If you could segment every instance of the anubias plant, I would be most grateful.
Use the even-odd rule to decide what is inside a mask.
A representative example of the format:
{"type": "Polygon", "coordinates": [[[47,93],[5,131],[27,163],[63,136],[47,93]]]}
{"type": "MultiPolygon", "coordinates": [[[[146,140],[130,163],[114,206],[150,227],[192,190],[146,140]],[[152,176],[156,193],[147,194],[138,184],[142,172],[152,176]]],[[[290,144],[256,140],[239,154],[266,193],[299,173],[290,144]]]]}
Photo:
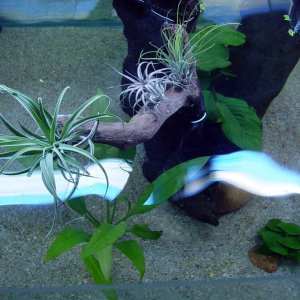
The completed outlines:
{"type": "Polygon", "coordinates": [[[266,225],[259,231],[259,235],[264,243],[257,248],[255,252],[259,254],[270,255],[279,255],[286,258],[296,260],[300,263],[300,226],[294,223],[285,222],[280,219],[270,219],[266,225]]]}
{"type": "Polygon", "coordinates": [[[239,46],[245,43],[245,36],[227,24],[217,26],[210,23],[205,23],[194,33],[190,34],[190,42],[192,45],[192,50],[195,57],[198,76],[202,90],[207,111],[207,119],[213,122],[221,123],[221,127],[223,132],[228,139],[242,149],[247,150],[260,150],[262,141],[262,129],[261,122],[254,109],[247,104],[244,100],[230,97],[226,97],[216,92],[213,87],[213,81],[220,76],[236,76],[228,69],[231,64],[229,54],[228,46],[239,46]]]}

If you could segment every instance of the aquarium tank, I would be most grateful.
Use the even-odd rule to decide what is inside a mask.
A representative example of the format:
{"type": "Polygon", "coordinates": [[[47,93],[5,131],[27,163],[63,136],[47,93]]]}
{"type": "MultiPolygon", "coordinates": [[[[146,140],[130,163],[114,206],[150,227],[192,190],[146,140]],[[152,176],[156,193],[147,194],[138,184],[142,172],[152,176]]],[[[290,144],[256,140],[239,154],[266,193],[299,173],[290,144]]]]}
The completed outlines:
{"type": "Polygon", "coordinates": [[[300,129],[299,125],[300,103],[300,0],[22,0],[0,0],[0,293],[0,299],[291,299],[298,299],[300,294],[300,129]]]}

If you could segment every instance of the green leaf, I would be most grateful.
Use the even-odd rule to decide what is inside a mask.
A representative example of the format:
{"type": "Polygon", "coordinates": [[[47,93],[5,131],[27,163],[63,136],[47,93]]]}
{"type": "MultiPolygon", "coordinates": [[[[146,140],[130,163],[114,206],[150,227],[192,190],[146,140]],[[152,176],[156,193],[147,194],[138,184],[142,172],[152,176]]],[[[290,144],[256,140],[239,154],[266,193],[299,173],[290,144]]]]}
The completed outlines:
{"type": "Polygon", "coordinates": [[[64,96],[67,90],[71,88],[68,85],[62,92],[59,97],[56,103],[56,105],[53,116],[52,122],[50,126],[50,135],[49,140],[51,144],[55,141],[55,136],[57,128],[57,120],[60,107],[64,96]]]}
{"type": "MultiPolygon", "coordinates": [[[[91,105],[91,109],[93,112],[97,112],[97,114],[109,114],[113,115],[113,113],[111,109],[110,108],[110,98],[106,96],[100,88],[97,88],[96,95],[101,97],[91,105]]],[[[104,122],[109,121],[110,121],[110,118],[104,118],[102,121],[104,122]]]]}
{"type": "Polygon", "coordinates": [[[290,235],[300,235],[300,229],[299,225],[298,225],[294,223],[288,223],[282,222],[277,224],[277,227],[281,228],[283,231],[290,235]]]}
{"type": "Polygon", "coordinates": [[[12,125],[4,118],[2,114],[0,114],[0,119],[9,130],[15,135],[21,137],[26,137],[26,135],[25,135],[17,129],[12,125]]]}
{"type": "Polygon", "coordinates": [[[85,199],[84,197],[78,197],[76,198],[75,198],[67,200],[67,205],[73,210],[79,214],[83,216],[92,223],[95,227],[99,227],[100,226],[100,222],[93,216],[87,208],[86,206],[85,199]]]}
{"type": "Polygon", "coordinates": [[[70,117],[64,125],[61,131],[61,137],[62,139],[66,137],[70,132],[72,129],[74,124],[78,119],[82,113],[96,101],[105,96],[101,95],[96,95],[85,102],[81,105],[79,107],[70,117]]]}
{"type": "Polygon", "coordinates": [[[106,296],[106,298],[109,300],[118,300],[119,298],[116,290],[114,289],[106,289],[101,292],[106,296]]]}
{"type": "Polygon", "coordinates": [[[165,201],[180,190],[184,186],[186,182],[186,177],[187,173],[190,168],[197,168],[201,169],[205,164],[208,161],[209,157],[200,157],[180,164],[170,169],[162,174],[149,185],[145,191],[140,195],[136,204],[130,211],[127,217],[138,214],[142,214],[147,212],[155,208],[165,201]],[[151,197],[153,204],[149,205],[144,205],[144,203],[151,197]]]}
{"type": "Polygon", "coordinates": [[[126,160],[132,160],[133,162],[136,152],[136,147],[131,147],[125,150],[122,150],[118,148],[108,145],[96,143],[94,144],[95,146],[94,155],[97,159],[114,158],[118,158],[126,160]]]}
{"type": "Polygon", "coordinates": [[[107,282],[101,270],[99,263],[96,258],[92,255],[91,255],[82,259],[84,263],[85,266],[96,284],[108,284],[111,282],[107,282]]]}
{"type": "Polygon", "coordinates": [[[106,223],[102,223],[92,236],[92,237],[87,245],[84,249],[82,254],[83,258],[96,253],[96,252],[100,251],[108,246],[112,244],[118,239],[124,235],[127,229],[127,226],[125,222],[120,222],[119,224],[115,225],[110,224],[106,223]]]}
{"type": "Polygon", "coordinates": [[[300,250],[300,238],[298,237],[290,237],[286,236],[279,239],[278,242],[284,246],[290,249],[293,249],[300,250]]]}
{"type": "Polygon", "coordinates": [[[112,264],[112,252],[113,246],[114,245],[110,244],[108,246],[98,251],[94,254],[99,263],[100,268],[105,279],[108,283],[111,279],[110,275],[112,264]]]}
{"type": "Polygon", "coordinates": [[[278,233],[264,229],[259,232],[266,246],[271,251],[282,255],[287,256],[289,252],[287,248],[279,244],[278,242],[281,238],[282,236],[278,233]]]}
{"type": "Polygon", "coordinates": [[[197,68],[203,71],[211,71],[218,68],[224,68],[230,65],[228,46],[239,46],[245,43],[245,35],[239,32],[230,26],[225,24],[217,25],[213,25],[209,24],[203,28],[197,29],[194,33],[190,34],[190,38],[191,48],[194,55],[196,59],[196,64],[197,68]]]}
{"type": "Polygon", "coordinates": [[[4,91],[8,93],[18,101],[28,113],[39,127],[46,137],[49,138],[49,133],[50,133],[48,125],[45,121],[40,111],[40,104],[30,98],[24,94],[20,93],[19,91],[15,90],[3,85],[0,85],[0,91],[4,91]]]}
{"type": "Polygon", "coordinates": [[[87,206],[86,208],[85,198],[83,197],[79,197],[71,199],[70,198],[67,202],[67,205],[73,210],[79,214],[83,216],[88,213],[87,206]]]}
{"type": "Polygon", "coordinates": [[[220,116],[220,114],[216,106],[216,101],[214,95],[211,91],[205,90],[202,91],[202,92],[204,99],[205,106],[207,115],[207,119],[211,120],[215,120],[219,118],[220,116]]]}
{"type": "Polygon", "coordinates": [[[43,150],[41,147],[37,146],[38,147],[32,146],[34,147],[27,147],[16,152],[15,151],[9,152],[0,153],[0,157],[3,157],[8,156],[9,160],[2,166],[0,170],[0,174],[12,163],[17,160],[27,155],[34,155],[39,153],[43,150]],[[13,155],[10,155],[11,154],[13,155]]]}
{"type": "Polygon", "coordinates": [[[136,268],[138,271],[140,275],[140,279],[141,281],[143,277],[145,272],[145,260],[142,247],[141,246],[137,241],[133,240],[126,240],[128,241],[123,241],[115,244],[115,245],[118,249],[120,251],[129,259],[136,268]]]}
{"type": "Polygon", "coordinates": [[[51,152],[47,152],[49,153],[46,153],[45,157],[41,158],[40,162],[40,166],[42,175],[42,179],[47,189],[55,198],[57,197],[56,192],[56,186],[54,174],[53,163],[53,153],[51,152]]]}
{"type": "Polygon", "coordinates": [[[73,227],[68,227],[70,228],[66,228],[61,232],[59,233],[50,247],[47,252],[45,259],[46,262],[53,259],[58,256],[70,249],[79,243],[88,242],[91,237],[90,235],[85,232],[81,229],[73,227]]]}
{"type": "Polygon", "coordinates": [[[163,231],[153,231],[148,228],[148,225],[144,224],[135,224],[131,229],[131,233],[132,233],[138,237],[144,239],[157,240],[162,235],[163,231]]]}
{"type": "Polygon", "coordinates": [[[277,225],[283,222],[279,219],[270,219],[266,225],[265,227],[268,229],[269,229],[276,232],[282,232],[284,231],[277,226],[277,225]]]}
{"type": "Polygon", "coordinates": [[[258,151],[261,150],[262,142],[262,127],[261,122],[253,108],[249,107],[245,101],[239,99],[226,97],[220,94],[216,94],[217,99],[216,103],[216,107],[219,112],[221,116],[222,122],[222,129],[227,138],[242,149],[247,150],[254,150],[258,151]]]}

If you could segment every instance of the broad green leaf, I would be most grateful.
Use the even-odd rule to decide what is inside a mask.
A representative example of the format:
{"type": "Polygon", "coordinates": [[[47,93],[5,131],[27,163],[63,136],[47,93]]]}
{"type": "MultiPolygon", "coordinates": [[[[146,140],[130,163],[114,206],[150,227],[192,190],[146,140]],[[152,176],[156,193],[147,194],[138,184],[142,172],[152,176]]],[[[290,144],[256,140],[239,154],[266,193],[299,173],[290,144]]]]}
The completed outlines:
{"type": "Polygon", "coordinates": [[[254,150],[258,151],[261,150],[262,142],[262,127],[261,122],[253,108],[249,107],[245,101],[239,99],[226,97],[220,94],[216,94],[217,99],[216,103],[216,107],[220,114],[222,121],[222,129],[227,138],[242,149],[247,150],[254,150]]]}
{"type": "Polygon", "coordinates": [[[100,251],[108,246],[112,244],[118,239],[124,235],[127,229],[127,226],[125,222],[120,222],[119,224],[115,225],[110,224],[106,223],[102,223],[97,230],[93,233],[92,237],[87,245],[84,249],[82,254],[83,258],[96,253],[100,251]]]}
{"type": "MultiPolygon", "coordinates": [[[[108,285],[112,283],[110,279],[108,282],[107,282],[103,275],[99,264],[97,260],[94,256],[91,255],[83,259],[83,261],[88,271],[92,277],[95,283],[98,284],[108,285]]],[[[106,289],[101,292],[107,297],[108,300],[118,300],[118,296],[116,291],[112,289],[106,289]]]]}
{"type": "Polygon", "coordinates": [[[231,65],[231,63],[229,60],[229,53],[228,49],[224,46],[219,44],[216,44],[212,46],[206,51],[198,53],[200,54],[195,54],[196,62],[196,67],[201,70],[204,71],[212,71],[219,68],[225,68],[231,65]]]}
{"type": "Polygon", "coordinates": [[[278,224],[277,223],[277,227],[281,228],[283,231],[290,235],[300,235],[300,229],[299,225],[292,223],[288,223],[282,222],[278,224]]]}
{"type": "Polygon", "coordinates": [[[110,276],[111,269],[112,265],[112,252],[113,246],[114,245],[110,244],[108,246],[98,251],[94,254],[99,263],[100,268],[104,277],[107,282],[109,282],[111,277],[110,276]]]}
{"type": "Polygon", "coordinates": [[[106,289],[101,292],[106,296],[106,298],[109,300],[118,300],[119,298],[116,290],[114,289],[106,289]]]}
{"type": "Polygon", "coordinates": [[[288,248],[293,249],[300,250],[300,237],[291,237],[285,236],[287,237],[283,237],[278,240],[279,243],[288,248]]]}
{"type": "Polygon", "coordinates": [[[101,270],[99,263],[96,258],[92,255],[91,255],[82,259],[88,271],[96,284],[108,284],[111,282],[107,282],[101,270]]]}
{"type": "Polygon", "coordinates": [[[270,219],[266,225],[265,227],[268,229],[269,229],[276,232],[284,232],[281,228],[277,226],[279,224],[283,222],[279,219],[270,219]]]}
{"type": "Polygon", "coordinates": [[[204,99],[205,106],[207,115],[207,119],[211,120],[215,120],[219,118],[220,116],[220,114],[216,106],[216,101],[212,92],[207,90],[203,90],[202,92],[204,99]]]}
{"type": "Polygon", "coordinates": [[[262,238],[264,242],[264,243],[268,249],[275,253],[281,254],[282,255],[287,256],[289,252],[287,248],[278,243],[282,236],[278,233],[271,231],[263,229],[259,233],[262,238]]]}
{"type": "Polygon", "coordinates": [[[213,25],[209,24],[209,25],[203,28],[198,29],[194,33],[190,34],[190,42],[192,46],[192,51],[196,59],[196,64],[197,68],[203,71],[211,71],[218,68],[224,68],[230,65],[229,56],[228,46],[239,46],[245,43],[245,35],[232,28],[231,26],[225,24],[217,25],[213,25]]]}
{"type": "Polygon", "coordinates": [[[149,229],[148,225],[144,224],[134,224],[130,231],[135,235],[140,238],[145,239],[156,240],[162,235],[163,231],[153,231],[149,229]]]}
{"type": "Polygon", "coordinates": [[[109,145],[103,144],[99,144],[95,143],[95,150],[94,155],[97,159],[114,158],[118,158],[126,160],[132,160],[133,162],[136,152],[136,147],[131,147],[125,150],[122,150],[118,148],[109,145]]]}
{"type": "Polygon", "coordinates": [[[197,168],[201,169],[205,164],[208,161],[209,157],[200,157],[180,164],[168,170],[162,174],[149,185],[145,191],[139,197],[137,202],[133,208],[129,212],[128,216],[145,213],[155,208],[165,201],[180,190],[186,182],[186,177],[187,173],[190,168],[197,168]],[[153,204],[151,205],[144,205],[144,203],[151,197],[153,204]]]}
{"type": "Polygon", "coordinates": [[[88,234],[81,229],[73,227],[68,227],[70,228],[66,228],[61,232],[59,233],[50,247],[47,252],[45,259],[46,262],[53,259],[58,256],[80,243],[88,242],[91,237],[92,236],[88,234]]]}
{"type": "Polygon", "coordinates": [[[115,245],[132,263],[136,268],[138,271],[140,275],[140,279],[141,281],[143,277],[145,272],[145,260],[142,247],[141,246],[137,241],[133,240],[126,240],[128,241],[124,241],[117,243],[115,243],[115,245]]]}
{"type": "Polygon", "coordinates": [[[76,197],[78,198],[70,199],[67,201],[67,205],[73,210],[79,214],[83,216],[85,216],[88,212],[88,210],[86,206],[85,199],[84,197],[76,197]]]}

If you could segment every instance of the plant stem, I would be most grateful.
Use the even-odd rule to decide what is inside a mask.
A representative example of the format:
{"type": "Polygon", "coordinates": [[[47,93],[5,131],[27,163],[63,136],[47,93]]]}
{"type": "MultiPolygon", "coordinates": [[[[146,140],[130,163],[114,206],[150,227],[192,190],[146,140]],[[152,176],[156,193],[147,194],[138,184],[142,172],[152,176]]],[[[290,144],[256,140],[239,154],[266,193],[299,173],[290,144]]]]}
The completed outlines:
{"type": "Polygon", "coordinates": [[[107,199],[106,201],[106,214],[105,218],[107,223],[111,223],[110,210],[110,203],[107,199]]]}
{"type": "Polygon", "coordinates": [[[113,202],[112,209],[111,218],[110,221],[112,225],[113,223],[113,222],[116,210],[117,202],[117,200],[114,200],[113,202]]]}

